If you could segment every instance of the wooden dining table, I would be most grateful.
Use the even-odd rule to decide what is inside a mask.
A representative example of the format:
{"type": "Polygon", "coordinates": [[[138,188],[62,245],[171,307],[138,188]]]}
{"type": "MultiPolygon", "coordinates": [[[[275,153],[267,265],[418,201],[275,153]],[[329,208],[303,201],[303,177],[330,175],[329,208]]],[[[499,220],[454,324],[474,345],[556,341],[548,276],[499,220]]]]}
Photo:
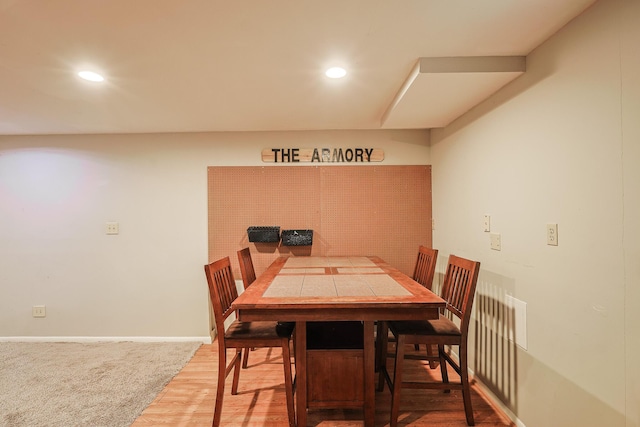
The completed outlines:
{"type": "Polygon", "coordinates": [[[377,256],[354,256],[350,257],[316,256],[294,257],[280,256],[232,303],[240,321],[274,320],[284,322],[295,322],[296,417],[298,427],[306,427],[308,402],[307,389],[307,322],[342,321],[361,321],[363,325],[363,398],[364,426],[370,427],[374,426],[375,410],[375,342],[374,321],[432,319],[438,318],[439,309],[445,306],[444,300],[377,256]]]}

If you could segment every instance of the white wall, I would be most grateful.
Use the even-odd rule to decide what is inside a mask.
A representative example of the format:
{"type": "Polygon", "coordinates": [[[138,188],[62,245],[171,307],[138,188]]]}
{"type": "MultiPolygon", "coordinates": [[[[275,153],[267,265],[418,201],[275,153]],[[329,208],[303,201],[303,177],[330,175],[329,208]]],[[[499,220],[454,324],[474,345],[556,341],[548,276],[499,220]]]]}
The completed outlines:
{"type": "Polygon", "coordinates": [[[385,150],[385,164],[430,164],[428,131],[330,131],[326,132],[278,132],[138,135],[0,136],[0,337],[155,337],[175,339],[209,338],[208,295],[203,267],[207,260],[207,166],[234,165],[273,166],[261,163],[261,149],[278,147],[372,147],[385,150]],[[119,221],[120,234],[112,237],[105,234],[106,221],[119,221]],[[47,318],[32,318],[31,306],[46,305],[47,318]]]}
{"type": "MultiPolygon", "coordinates": [[[[483,365],[496,357],[494,346],[479,342],[472,344],[474,369],[485,372],[483,381],[526,426],[640,426],[639,318],[640,200],[639,145],[640,127],[640,2],[621,0],[602,0],[529,55],[526,74],[445,129],[432,132],[434,243],[443,256],[453,252],[482,262],[478,293],[485,309],[476,309],[476,318],[496,313],[493,307],[506,305],[508,294],[527,303],[527,350],[508,344],[504,363],[493,365],[498,372],[487,371],[483,365]],[[491,230],[502,235],[502,251],[490,250],[488,233],[482,231],[483,214],[491,214],[491,230]],[[546,223],[559,223],[559,246],[546,246],[546,223]]],[[[481,325],[472,334],[480,333],[481,325]]]]}

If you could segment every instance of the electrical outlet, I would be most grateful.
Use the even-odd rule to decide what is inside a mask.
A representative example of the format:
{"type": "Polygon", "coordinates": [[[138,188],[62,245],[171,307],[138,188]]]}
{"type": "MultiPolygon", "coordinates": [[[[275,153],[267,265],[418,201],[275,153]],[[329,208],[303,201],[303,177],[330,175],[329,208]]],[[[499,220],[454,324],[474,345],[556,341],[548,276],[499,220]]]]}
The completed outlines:
{"type": "Polygon", "coordinates": [[[556,246],[558,246],[558,224],[547,224],[547,245],[556,246]]]}
{"type": "Polygon", "coordinates": [[[106,234],[109,235],[115,235],[119,234],[119,223],[117,222],[107,222],[106,225],[106,234]]]}
{"type": "Polygon", "coordinates": [[[38,318],[42,318],[46,317],[46,306],[42,305],[37,305],[39,306],[33,306],[32,309],[32,316],[38,318]]]}
{"type": "Polygon", "coordinates": [[[483,226],[483,228],[484,232],[489,232],[490,230],[490,215],[484,215],[483,226]]]}
{"type": "Polygon", "coordinates": [[[502,251],[501,250],[501,235],[497,233],[491,233],[490,236],[490,246],[492,250],[502,251]]]}

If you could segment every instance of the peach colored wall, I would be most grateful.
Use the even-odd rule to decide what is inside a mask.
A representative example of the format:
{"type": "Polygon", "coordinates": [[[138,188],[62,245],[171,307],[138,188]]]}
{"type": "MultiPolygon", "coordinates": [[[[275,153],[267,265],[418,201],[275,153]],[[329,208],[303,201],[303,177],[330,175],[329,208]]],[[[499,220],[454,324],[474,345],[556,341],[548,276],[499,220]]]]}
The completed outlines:
{"type": "Polygon", "coordinates": [[[431,166],[372,166],[310,167],[285,166],[271,167],[209,167],[209,247],[210,261],[230,255],[236,278],[240,278],[237,264],[236,251],[248,246],[251,250],[256,271],[259,275],[278,255],[304,256],[376,255],[407,274],[412,275],[419,245],[431,246],[431,166]],[[251,225],[256,226],[274,225],[286,229],[313,229],[313,246],[284,246],[273,243],[249,243],[246,230],[251,225]]]}

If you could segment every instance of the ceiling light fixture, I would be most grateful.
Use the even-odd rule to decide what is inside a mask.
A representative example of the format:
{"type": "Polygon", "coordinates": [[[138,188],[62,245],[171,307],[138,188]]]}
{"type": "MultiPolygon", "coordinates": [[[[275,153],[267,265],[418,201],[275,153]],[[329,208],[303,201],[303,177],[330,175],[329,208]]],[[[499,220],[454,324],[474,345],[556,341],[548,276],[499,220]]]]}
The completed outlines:
{"type": "Polygon", "coordinates": [[[89,81],[96,82],[100,82],[104,81],[104,77],[101,75],[95,72],[91,71],[82,71],[78,72],[78,74],[81,78],[89,81]]]}
{"type": "Polygon", "coordinates": [[[344,68],[338,67],[333,67],[326,70],[325,75],[330,78],[336,79],[344,77],[346,75],[346,71],[344,68]]]}

